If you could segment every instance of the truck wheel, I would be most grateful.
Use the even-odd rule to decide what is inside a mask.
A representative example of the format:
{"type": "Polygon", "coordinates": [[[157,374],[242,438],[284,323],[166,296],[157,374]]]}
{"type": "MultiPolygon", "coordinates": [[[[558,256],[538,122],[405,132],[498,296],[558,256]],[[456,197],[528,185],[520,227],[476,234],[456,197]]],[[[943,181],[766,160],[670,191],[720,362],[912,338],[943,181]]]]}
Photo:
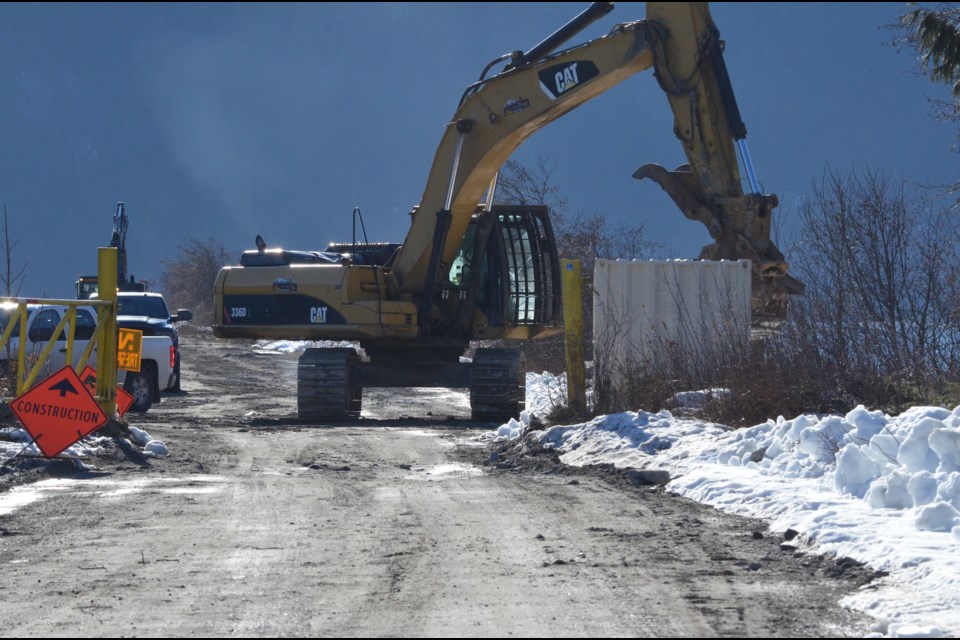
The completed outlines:
{"type": "Polygon", "coordinates": [[[139,413],[143,413],[149,410],[152,406],[153,390],[154,385],[151,374],[151,370],[145,367],[139,372],[128,372],[124,384],[124,389],[132,395],[134,400],[131,410],[139,413]]]}

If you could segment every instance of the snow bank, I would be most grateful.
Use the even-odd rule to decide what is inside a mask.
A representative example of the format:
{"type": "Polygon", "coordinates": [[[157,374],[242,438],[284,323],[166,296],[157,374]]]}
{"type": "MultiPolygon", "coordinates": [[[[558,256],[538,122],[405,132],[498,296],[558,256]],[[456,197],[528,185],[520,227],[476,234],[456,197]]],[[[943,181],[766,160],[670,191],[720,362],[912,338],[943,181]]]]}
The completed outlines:
{"type": "Polygon", "coordinates": [[[562,452],[561,459],[564,463],[578,466],[602,463],[610,463],[623,468],[631,467],[638,468],[649,466],[651,456],[671,448],[683,438],[713,430],[720,431],[718,426],[700,422],[678,420],[667,410],[655,414],[641,411],[623,413],[599,417],[580,425],[554,427],[545,431],[540,441],[546,448],[554,448],[562,452]]]}
{"type": "Polygon", "coordinates": [[[717,462],[738,466],[755,466],[759,474],[789,478],[815,478],[842,495],[864,500],[870,508],[909,511],[916,520],[918,529],[939,531],[953,529],[960,510],[960,407],[953,411],[934,407],[915,408],[893,418],[876,411],[870,412],[861,406],[843,416],[801,416],[792,420],[779,419],[745,430],[733,432],[717,450],[717,462]],[[755,452],[763,452],[755,460],[755,452]]]}
{"type": "Polygon", "coordinates": [[[565,406],[567,397],[566,374],[556,376],[548,372],[537,374],[528,372],[525,379],[526,389],[526,409],[516,418],[511,419],[496,430],[481,435],[481,439],[496,441],[506,441],[518,438],[531,423],[535,419],[543,422],[556,406],[565,406]]]}
{"type": "Polygon", "coordinates": [[[144,451],[157,457],[166,457],[169,453],[167,446],[162,442],[158,440],[150,440],[144,447],[144,451]]]}
{"type": "MultiPolygon", "coordinates": [[[[20,427],[0,428],[1,437],[0,442],[0,463],[19,455],[28,458],[43,458],[43,454],[32,440],[32,436],[24,429],[20,427]]],[[[112,440],[108,437],[100,436],[88,436],[65,450],[56,457],[61,458],[88,458],[107,454],[106,448],[112,440]]],[[[163,457],[169,455],[169,451],[164,443],[152,438],[149,433],[136,427],[130,426],[131,436],[130,440],[150,456],[163,457]]]]}
{"type": "Polygon", "coordinates": [[[526,390],[526,411],[543,421],[556,406],[567,406],[567,390],[566,373],[557,376],[548,372],[538,373],[527,373],[525,378],[526,390]]]}
{"type": "Polygon", "coordinates": [[[531,414],[527,411],[522,411],[518,419],[511,418],[508,422],[500,426],[496,431],[484,434],[484,438],[499,442],[513,440],[519,438],[531,422],[531,414]]]}
{"type": "Polygon", "coordinates": [[[685,471],[667,489],[733,512],[765,518],[777,532],[791,527],[805,534],[805,544],[818,551],[850,557],[891,574],[875,590],[864,590],[846,601],[850,606],[894,622],[888,633],[898,636],[910,628],[923,628],[934,634],[960,634],[960,450],[960,408],[916,407],[896,417],[859,407],[842,416],[800,416],[792,420],[780,418],[755,427],[721,435],[711,444],[686,442],[666,456],[672,469],[685,471]],[[683,449],[697,450],[701,464],[697,469],[683,464],[683,449]]]}
{"type": "MultiPolygon", "coordinates": [[[[862,561],[876,569],[889,572],[889,576],[846,600],[845,604],[887,621],[887,635],[960,636],[960,408],[919,407],[894,417],[859,406],[845,415],[822,416],[804,415],[788,420],[781,417],[748,429],[734,430],[697,420],[677,417],[669,412],[630,412],[600,417],[580,425],[556,426],[535,436],[546,446],[556,448],[563,462],[575,465],[611,463],[623,468],[659,468],[669,471],[673,479],[666,489],[724,510],[767,520],[774,532],[792,528],[802,533],[801,543],[806,549],[862,561]]],[[[519,437],[523,419],[501,426],[495,436],[502,439],[519,437]]]]}

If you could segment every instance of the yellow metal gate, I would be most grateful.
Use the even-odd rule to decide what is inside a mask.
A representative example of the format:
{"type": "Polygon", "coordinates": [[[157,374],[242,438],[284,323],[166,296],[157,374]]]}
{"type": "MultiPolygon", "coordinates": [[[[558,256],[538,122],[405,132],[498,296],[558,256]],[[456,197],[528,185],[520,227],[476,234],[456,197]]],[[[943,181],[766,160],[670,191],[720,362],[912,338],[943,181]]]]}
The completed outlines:
{"type": "MultiPolygon", "coordinates": [[[[16,376],[10,390],[13,397],[20,396],[35,384],[61,335],[66,337],[66,362],[80,374],[95,349],[97,378],[95,399],[109,417],[116,413],[117,349],[116,305],[117,279],[117,248],[99,248],[98,263],[99,300],[24,299],[0,299],[0,306],[11,309],[7,325],[0,336],[0,351],[12,354],[16,349],[16,368],[12,367],[8,357],[8,370],[16,376]],[[66,307],[62,318],[38,354],[28,359],[35,363],[28,362],[25,345],[28,334],[27,323],[30,305],[66,307]],[[96,327],[86,347],[78,359],[74,360],[77,322],[77,307],[96,308],[96,327]],[[12,338],[18,338],[17,347],[12,346],[12,338]]],[[[4,403],[13,398],[3,398],[4,403]]]]}

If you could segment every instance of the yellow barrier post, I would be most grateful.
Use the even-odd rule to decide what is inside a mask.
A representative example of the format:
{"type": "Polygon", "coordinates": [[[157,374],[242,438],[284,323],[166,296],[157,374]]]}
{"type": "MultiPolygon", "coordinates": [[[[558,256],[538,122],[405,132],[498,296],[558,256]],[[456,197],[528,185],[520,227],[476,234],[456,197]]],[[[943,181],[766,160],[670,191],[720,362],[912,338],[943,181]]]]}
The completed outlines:
{"type": "MultiPolygon", "coordinates": [[[[37,358],[36,364],[32,368],[24,383],[24,390],[30,389],[34,384],[42,371],[44,362],[45,364],[56,345],[57,338],[63,331],[70,316],[69,312],[63,316],[44,347],[37,358]]],[[[27,335],[22,333],[21,336],[27,335]]]]}
{"type": "MultiPolygon", "coordinates": [[[[26,348],[18,348],[18,360],[16,376],[16,392],[18,396],[26,391],[24,383],[26,377],[25,368],[26,359],[25,361],[26,348]]],[[[27,307],[26,303],[21,302],[19,306],[19,332],[21,344],[27,335],[27,307]]]]}
{"type": "Polygon", "coordinates": [[[568,407],[576,414],[583,414],[586,409],[586,378],[584,352],[584,330],[582,298],[581,262],[577,260],[562,260],[562,293],[564,328],[568,397],[568,407]]]}
{"type": "Polygon", "coordinates": [[[116,414],[117,346],[116,309],[117,293],[117,247],[103,248],[98,249],[98,295],[99,299],[110,304],[97,307],[99,331],[97,357],[97,374],[96,393],[99,404],[106,414],[111,417],[116,414]]]}
{"type": "Polygon", "coordinates": [[[76,330],[77,318],[77,310],[76,306],[69,306],[65,315],[69,317],[69,322],[66,339],[66,365],[73,367],[73,353],[76,330]]]}
{"type": "MultiPolygon", "coordinates": [[[[6,349],[7,361],[6,363],[9,368],[11,356],[11,351],[10,340],[15,327],[19,330],[18,335],[25,335],[25,304],[20,303],[9,318],[7,326],[0,337],[0,348],[6,349]]],[[[16,395],[20,395],[22,387],[22,379],[21,370],[23,359],[19,354],[24,350],[18,348],[17,367],[12,373],[14,376],[14,384],[10,391],[16,395]]]]}

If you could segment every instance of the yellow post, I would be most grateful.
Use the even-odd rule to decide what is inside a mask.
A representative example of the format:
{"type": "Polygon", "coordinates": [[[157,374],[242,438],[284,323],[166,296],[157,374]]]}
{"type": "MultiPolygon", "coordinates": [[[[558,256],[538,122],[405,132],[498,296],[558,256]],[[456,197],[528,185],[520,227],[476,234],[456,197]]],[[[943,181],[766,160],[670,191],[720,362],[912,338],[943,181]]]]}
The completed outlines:
{"type": "Polygon", "coordinates": [[[27,306],[25,302],[21,302],[18,306],[20,315],[19,320],[20,327],[19,331],[20,341],[20,348],[18,348],[18,362],[16,376],[16,390],[17,396],[21,395],[27,390],[24,384],[26,376],[25,373],[25,356],[26,350],[24,346],[26,341],[27,331],[27,306]]]}
{"type": "Polygon", "coordinates": [[[117,255],[118,251],[116,247],[104,248],[98,250],[98,298],[111,304],[97,307],[98,321],[97,379],[96,393],[99,404],[106,414],[111,417],[116,413],[117,347],[116,307],[117,295],[117,255]]]}
{"type": "MultiPolygon", "coordinates": [[[[9,360],[12,360],[11,353],[12,349],[10,343],[14,328],[18,328],[20,337],[26,335],[25,322],[25,315],[26,303],[20,303],[15,311],[10,317],[6,328],[0,337],[0,349],[5,349],[9,367],[9,360]]],[[[22,377],[21,370],[23,359],[20,354],[23,354],[23,349],[18,348],[17,367],[13,372],[15,379],[15,384],[11,391],[16,397],[22,394],[22,377]]]]}
{"type": "Polygon", "coordinates": [[[584,329],[582,299],[581,261],[577,260],[561,260],[562,279],[562,293],[568,396],[568,407],[576,414],[583,414],[586,409],[586,399],[584,345],[584,329]]]}
{"type": "Polygon", "coordinates": [[[69,306],[64,317],[70,317],[66,339],[66,365],[73,367],[73,351],[77,318],[77,308],[74,306],[69,306]]]}

